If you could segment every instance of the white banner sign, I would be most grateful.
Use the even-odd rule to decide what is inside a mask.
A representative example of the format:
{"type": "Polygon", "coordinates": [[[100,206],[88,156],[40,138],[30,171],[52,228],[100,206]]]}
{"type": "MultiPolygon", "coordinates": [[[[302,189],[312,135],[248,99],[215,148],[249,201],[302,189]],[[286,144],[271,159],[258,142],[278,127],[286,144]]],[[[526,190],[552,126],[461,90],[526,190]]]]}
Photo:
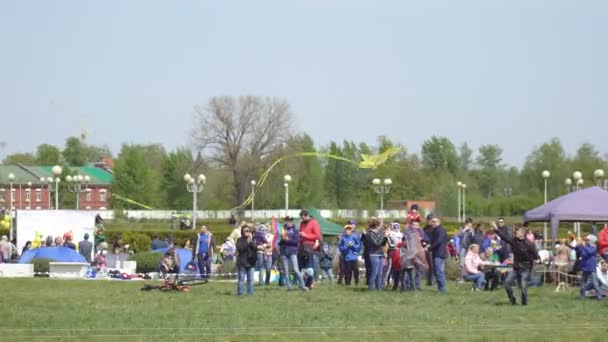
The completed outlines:
{"type": "Polygon", "coordinates": [[[89,234],[89,241],[93,242],[94,238],[95,213],[93,212],[70,210],[17,210],[16,221],[17,219],[17,246],[19,254],[27,241],[31,241],[36,248],[48,235],[52,236],[53,240],[59,236],[63,237],[65,233],[70,233],[73,238],[73,242],[77,245],[79,241],[83,240],[85,232],[89,234]]]}

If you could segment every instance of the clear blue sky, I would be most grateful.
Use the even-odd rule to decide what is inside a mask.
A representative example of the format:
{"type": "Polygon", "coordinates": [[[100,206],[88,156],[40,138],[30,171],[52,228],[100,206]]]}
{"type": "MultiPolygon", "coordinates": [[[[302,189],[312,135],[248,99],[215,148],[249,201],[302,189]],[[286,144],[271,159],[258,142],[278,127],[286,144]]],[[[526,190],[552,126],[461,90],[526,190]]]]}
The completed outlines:
{"type": "Polygon", "coordinates": [[[374,143],[382,133],[418,152],[423,141],[434,134],[448,136],[457,146],[466,140],[474,148],[489,142],[503,146],[505,163],[520,166],[532,147],[558,135],[570,154],[583,142],[594,143],[603,154],[608,152],[608,1],[600,0],[407,1],[58,1],[3,0],[0,4],[0,116],[3,128],[0,140],[7,143],[0,157],[9,153],[33,151],[36,145],[44,142],[63,146],[64,139],[87,127],[90,143],[109,145],[116,154],[122,142],[165,144],[167,150],[186,143],[193,105],[206,103],[210,96],[250,94],[283,97],[291,103],[299,130],[309,132],[318,145],[345,139],[374,143]]]}

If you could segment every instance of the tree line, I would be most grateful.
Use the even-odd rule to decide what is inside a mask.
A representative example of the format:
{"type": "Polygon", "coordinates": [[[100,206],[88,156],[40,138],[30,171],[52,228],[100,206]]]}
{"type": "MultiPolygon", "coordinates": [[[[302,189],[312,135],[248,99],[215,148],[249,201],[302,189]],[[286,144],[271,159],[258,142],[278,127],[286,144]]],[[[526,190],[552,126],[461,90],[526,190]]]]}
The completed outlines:
{"type": "MultiPolygon", "coordinates": [[[[465,143],[457,147],[448,137],[433,136],[424,141],[420,155],[385,136],[378,137],[375,146],[351,140],[332,141],[326,146],[316,146],[309,134],[294,129],[291,108],[285,100],[254,96],[212,97],[207,105],[194,107],[194,126],[188,137],[189,145],[168,152],[161,144],[124,144],[115,160],[112,191],[120,195],[156,208],[187,210],[192,208],[192,194],[187,192],[183,177],[186,172],[192,175],[206,174],[207,182],[199,200],[199,208],[212,210],[229,209],[243,203],[251,191],[250,181],[255,180],[279,158],[303,152],[327,153],[358,162],[363,154],[376,154],[398,145],[402,151],[374,170],[358,168],[356,164],[315,156],[287,158],[273,168],[264,186],[256,189],[255,208],[282,208],[284,204],[283,174],[291,174],[290,193],[290,207],[315,207],[333,209],[377,209],[378,198],[371,188],[371,178],[391,178],[394,182],[386,201],[417,200],[435,200],[441,215],[457,216],[457,181],[467,183],[467,216],[518,215],[543,202],[544,179],[540,176],[544,169],[552,172],[548,182],[549,200],[568,191],[564,181],[576,170],[582,171],[586,186],[594,185],[593,172],[597,169],[608,171],[608,160],[590,143],[583,143],[572,156],[568,155],[558,137],[532,148],[522,168],[506,165],[502,158],[503,147],[491,144],[482,145],[475,152],[465,143]]],[[[5,164],[18,162],[28,165],[52,165],[81,166],[101,156],[112,156],[107,146],[88,146],[76,137],[69,137],[63,150],[48,144],[39,145],[35,153],[10,155],[3,160],[5,164]]],[[[136,208],[132,204],[114,201],[114,208],[136,208]]]]}

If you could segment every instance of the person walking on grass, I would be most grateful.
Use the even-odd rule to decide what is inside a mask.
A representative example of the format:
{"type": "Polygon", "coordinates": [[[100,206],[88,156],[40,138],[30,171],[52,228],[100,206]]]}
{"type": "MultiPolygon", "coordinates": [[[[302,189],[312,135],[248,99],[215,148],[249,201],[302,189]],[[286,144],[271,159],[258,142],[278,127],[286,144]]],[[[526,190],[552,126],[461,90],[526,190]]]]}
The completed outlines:
{"type": "Polygon", "coordinates": [[[366,236],[366,241],[369,248],[369,257],[371,269],[371,274],[369,278],[368,289],[372,291],[376,290],[381,291],[383,287],[383,282],[382,273],[384,265],[384,247],[387,243],[387,237],[384,233],[380,231],[380,220],[373,216],[369,221],[369,227],[366,236]]]}
{"type": "Polygon", "coordinates": [[[284,232],[280,238],[279,247],[285,280],[289,292],[292,290],[292,285],[289,272],[290,268],[294,272],[296,280],[300,289],[304,291],[308,291],[304,284],[303,276],[298,265],[298,253],[300,245],[300,234],[298,230],[294,225],[294,218],[287,216],[285,219],[284,232]]]}
{"type": "Polygon", "coordinates": [[[539,259],[534,244],[526,239],[527,230],[522,226],[517,224],[513,237],[503,229],[498,228],[496,224],[492,221],[491,228],[511,249],[513,253],[513,269],[508,275],[504,283],[508,297],[512,305],[516,305],[517,303],[513,290],[513,284],[516,280],[521,290],[521,305],[528,305],[528,299],[527,290],[529,277],[532,270],[534,261],[539,259]]]}
{"type": "MultiPolygon", "coordinates": [[[[428,267],[428,271],[426,273],[426,286],[432,286],[434,282],[434,273],[432,255],[429,249],[427,247],[425,250],[425,255],[428,267]]],[[[430,240],[431,235],[433,228],[430,223],[434,216],[433,214],[428,214],[426,217],[427,223],[423,230],[426,237],[430,240]]]]}
{"type": "Polygon", "coordinates": [[[344,228],[344,232],[338,243],[338,248],[344,260],[344,269],[345,285],[350,286],[354,275],[355,286],[357,286],[359,282],[359,277],[358,260],[361,248],[361,243],[359,237],[353,233],[354,226],[350,225],[346,225],[344,228]]]}
{"type": "Polygon", "coordinates": [[[576,250],[577,254],[581,256],[581,268],[582,272],[581,277],[580,299],[584,300],[586,297],[586,292],[589,290],[595,290],[597,300],[602,300],[603,298],[601,293],[596,271],[597,266],[596,262],[597,246],[596,248],[597,236],[590,234],[585,237],[584,242],[581,238],[577,239],[576,247],[572,247],[576,250]]]}
{"type": "Polygon", "coordinates": [[[246,278],[247,284],[247,295],[252,296],[254,291],[253,286],[254,270],[257,259],[257,246],[253,240],[251,228],[245,224],[241,228],[241,237],[238,238],[236,243],[237,259],[236,263],[238,276],[237,285],[237,296],[243,296],[243,286],[246,278]]]}
{"type": "Polygon", "coordinates": [[[447,249],[448,237],[445,228],[441,226],[439,217],[433,217],[430,222],[432,229],[429,249],[431,252],[433,263],[433,268],[439,292],[443,294],[446,290],[445,267],[445,260],[447,257],[447,249]]]}
{"type": "Polygon", "coordinates": [[[208,279],[211,273],[211,264],[214,252],[216,245],[213,235],[204,224],[200,229],[195,247],[194,255],[196,255],[199,267],[201,278],[208,279]]]}

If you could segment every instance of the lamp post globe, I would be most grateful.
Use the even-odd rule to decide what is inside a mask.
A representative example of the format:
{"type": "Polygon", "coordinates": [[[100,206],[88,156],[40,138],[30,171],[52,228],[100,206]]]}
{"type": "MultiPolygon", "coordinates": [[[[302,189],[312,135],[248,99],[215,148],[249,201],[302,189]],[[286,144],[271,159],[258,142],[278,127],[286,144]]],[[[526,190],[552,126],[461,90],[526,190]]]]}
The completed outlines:
{"type": "Polygon", "coordinates": [[[572,176],[572,178],[576,181],[580,180],[582,177],[582,172],[578,171],[575,171],[572,176]]]}
{"type": "Polygon", "coordinates": [[[288,183],[292,181],[292,177],[291,176],[287,174],[287,175],[284,176],[284,182],[288,183]]]}
{"type": "Polygon", "coordinates": [[[183,177],[184,181],[187,183],[189,182],[191,178],[192,178],[190,174],[185,174],[183,177]]]}
{"type": "Polygon", "coordinates": [[[56,165],[52,167],[52,173],[54,176],[58,176],[61,175],[62,171],[62,170],[61,166],[57,165],[56,165]]]}
{"type": "Polygon", "coordinates": [[[388,179],[384,179],[384,185],[387,185],[388,186],[392,184],[392,181],[389,177],[388,179]]]}
{"type": "Polygon", "coordinates": [[[205,184],[206,182],[206,176],[203,174],[199,174],[197,178],[198,182],[202,184],[205,184]]]}
{"type": "Polygon", "coordinates": [[[546,179],[550,177],[550,172],[546,170],[542,171],[542,174],[541,174],[544,179],[546,179]]]}
{"type": "Polygon", "coordinates": [[[594,177],[597,178],[602,178],[606,175],[605,174],[603,169],[598,169],[594,171],[594,177]]]}
{"type": "Polygon", "coordinates": [[[565,181],[565,185],[570,186],[572,184],[572,180],[569,178],[568,177],[565,181]]]}
{"type": "Polygon", "coordinates": [[[11,182],[15,179],[15,175],[13,173],[9,173],[8,176],[9,181],[11,181],[11,182]]]}
{"type": "Polygon", "coordinates": [[[377,178],[375,178],[372,180],[372,184],[375,185],[379,185],[381,184],[381,180],[377,178]]]}
{"type": "Polygon", "coordinates": [[[250,184],[252,185],[250,186],[255,186],[256,185],[256,181],[255,180],[251,180],[250,184]]]}
{"type": "Polygon", "coordinates": [[[71,175],[67,175],[66,177],[66,181],[69,183],[70,183],[74,180],[73,179],[71,175]]]}

